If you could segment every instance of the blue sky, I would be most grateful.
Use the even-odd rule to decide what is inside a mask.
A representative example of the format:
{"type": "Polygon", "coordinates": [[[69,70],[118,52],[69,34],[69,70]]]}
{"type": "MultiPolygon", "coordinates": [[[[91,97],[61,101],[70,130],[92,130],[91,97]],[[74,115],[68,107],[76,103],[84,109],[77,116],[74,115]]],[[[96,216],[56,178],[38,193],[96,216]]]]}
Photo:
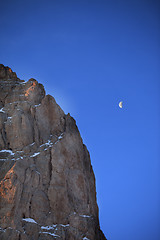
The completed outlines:
{"type": "Polygon", "coordinates": [[[97,194],[100,216],[101,228],[109,240],[160,240],[160,234],[160,122],[160,2],[155,0],[123,0],[94,0],[90,1],[84,0],[65,1],[60,0],[46,1],[29,1],[7,0],[1,2],[1,11],[0,20],[1,24],[0,39],[0,62],[11,67],[21,79],[27,80],[33,77],[43,84],[48,94],[53,95],[58,103],[67,114],[69,112],[75,118],[82,137],[89,150],[94,171],[96,176],[97,194]],[[123,109],[118,108],[119,101],[123,101],[123,109]]]}

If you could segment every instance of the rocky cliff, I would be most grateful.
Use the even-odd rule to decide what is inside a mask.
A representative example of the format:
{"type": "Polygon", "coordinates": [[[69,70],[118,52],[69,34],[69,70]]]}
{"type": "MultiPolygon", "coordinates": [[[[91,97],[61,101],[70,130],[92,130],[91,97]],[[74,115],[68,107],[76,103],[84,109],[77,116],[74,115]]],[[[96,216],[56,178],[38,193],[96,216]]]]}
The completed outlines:
{"type": "Polygon", "coordinates": [[[46,95],[43,85],[39,84],[35,79],[31,79],[27,82],[21,81],[13,71],[8,67],[4,67],[1,63],[0,68],[0,240],[51,240],[55,239],[78,240],[82,239],[99,240],[104,240],[106,239],[99,227],[98,210],[96,200],[95,179],[90,160],[89,153],[82,140],[75,121],[69,114],[65,115],[63,111],[57,104],[52,96],[46,95]]]}

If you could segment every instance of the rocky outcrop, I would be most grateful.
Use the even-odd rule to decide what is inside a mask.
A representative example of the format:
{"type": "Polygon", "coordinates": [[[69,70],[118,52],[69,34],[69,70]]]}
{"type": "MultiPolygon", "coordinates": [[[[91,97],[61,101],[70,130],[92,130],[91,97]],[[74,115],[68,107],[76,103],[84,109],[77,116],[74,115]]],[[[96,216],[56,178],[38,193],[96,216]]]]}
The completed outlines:
{"type": "Polygon", "coordinates": [[[83,239],[98,240],[102,240],[106,239],[99,227],[98,210],[96,200],[95,179],[90,160],[89,153],[82,140],[75,121],[69,114],[65,115],[63,111],[57,104],[52,96],[46,94],[43,86],[34,79],[31,79],[27,82],[20,80],[10,68],[0,65],[0,240],[50,240],[55,239],[78,240],[83,239]]]}

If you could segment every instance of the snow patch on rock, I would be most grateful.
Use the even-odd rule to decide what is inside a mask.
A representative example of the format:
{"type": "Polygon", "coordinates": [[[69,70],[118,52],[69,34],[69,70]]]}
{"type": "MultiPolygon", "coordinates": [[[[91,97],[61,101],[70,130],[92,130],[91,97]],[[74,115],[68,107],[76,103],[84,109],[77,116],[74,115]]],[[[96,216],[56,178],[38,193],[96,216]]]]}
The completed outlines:
{"type": "Polygon", "coordinates": [[[21,220],[28,222],[37,224],[37,223],[34,219],[30,218],[24,218],[21,220]]]}
{"type": "Polygon", "coordinates": [[[40,152],[36,152],[38,153],[35,153],[29,157],[35,157],[40,154],[40,152]]]}
{"type": "Polygon", "coordinates": [[[5,112],[2,107],[0,110],[0,112],[5,113],[5,112]]]}
{"type": "Polygon", "coordinates": [[[2,150],[1,149],[0,153],[3,152],[10,153],[8,154],[15,155],[15,153],[14,153],[10,150],[4,150],[6,149],[2,150]]]}
{"type": "Polygon", "coordinates": [[[78,215],[81,217],[87,218],[91,218],[91,216],[87,215],[78,215]]]}

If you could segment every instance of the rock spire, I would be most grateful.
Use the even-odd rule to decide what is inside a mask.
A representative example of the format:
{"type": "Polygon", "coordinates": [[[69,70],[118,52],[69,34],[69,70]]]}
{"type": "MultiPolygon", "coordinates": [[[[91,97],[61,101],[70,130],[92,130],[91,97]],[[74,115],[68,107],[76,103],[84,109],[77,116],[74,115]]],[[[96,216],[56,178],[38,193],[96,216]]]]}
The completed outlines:
{"type": "Polygon", "coordinates": [[[52,239],[72,240],[88,239],[93,240],[104,240],[106,239],[99,227],[98,209],[96,200],[95,179],[91,164],[89,153],[82,140],[75,121],[69,114],[65,115],[52,96],[46,95],[43,85],[38,83],[34,78],[26,82],[17,78],[17,75],[9,68],[1,64],[0,67],[0,240],[54,240],[52,239]]]}

